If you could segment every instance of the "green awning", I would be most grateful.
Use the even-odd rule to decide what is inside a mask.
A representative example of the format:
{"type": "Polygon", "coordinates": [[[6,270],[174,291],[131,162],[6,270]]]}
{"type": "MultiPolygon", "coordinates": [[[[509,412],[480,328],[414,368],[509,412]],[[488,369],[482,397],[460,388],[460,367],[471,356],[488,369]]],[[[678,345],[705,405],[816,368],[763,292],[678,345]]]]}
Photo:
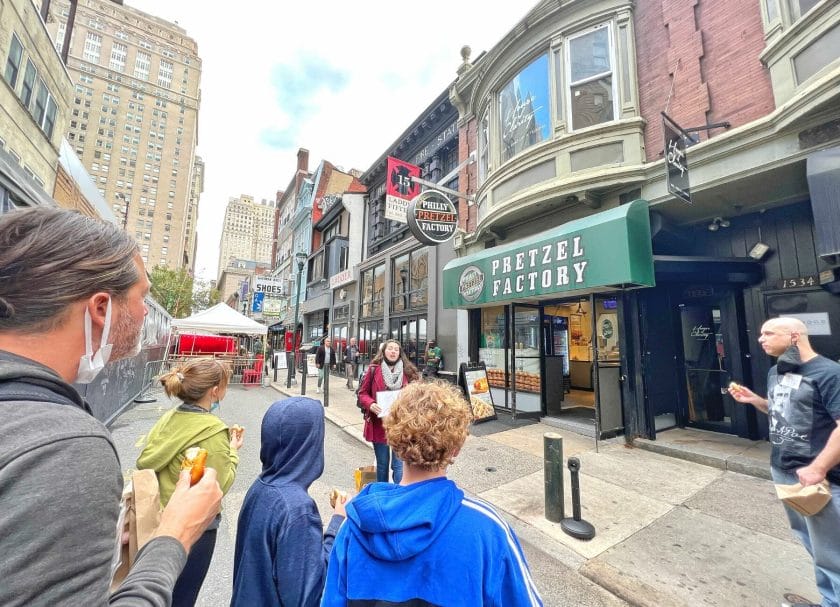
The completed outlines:
{"type": "Polygon", "coordinates": [[[576,220],[533,236],[453,260],[446,265],[443,272],[443,308],[466,308],[519,301],[559,297],[568,292],[655,286],[648,205],[645,200],[637,200],[630,203],[576,220]]]}

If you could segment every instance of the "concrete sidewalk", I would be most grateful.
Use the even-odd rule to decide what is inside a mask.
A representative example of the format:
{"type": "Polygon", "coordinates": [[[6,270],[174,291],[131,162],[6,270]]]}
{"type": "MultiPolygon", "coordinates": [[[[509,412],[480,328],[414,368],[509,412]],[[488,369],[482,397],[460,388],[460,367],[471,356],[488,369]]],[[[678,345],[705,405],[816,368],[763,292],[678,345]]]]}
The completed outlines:
{"type": "MultiPolygon", "coordinates": [[[[553,556],[632,605],[654,606],[733,605],[779,605],[786,591],[817,599],[811,560],[789,529],[769,476],[769,445],[702,431],[676,430],[660,433],[658,441],[636,441],[642,449],[626,445],[623,438],[595,443],[593,439],[534,420],[517,421],[501,419],[476,425],[449,476],[509,515],[518,533],[553,556]],[[564,457],[577,456],[581,462],[580,486],[582,518],[595,525],[597,535],[590,541],[575,540],[544,517],[543,437],[548,431],[563,435],[564,457]],[[500,468],[506,457],[512,459],[511,470],[500,468]]],[[[346,388],[344,378],[332,376],[326,418],[362,443],[363,418],[355,404],[354,392],[346,388]]],[[[284,395],[300,395],[300,386],[294,384],[290,390],[278,382],[271,385],[284,395]]],[[[316,378],[308,378],[306,395],[323,401],[324,394],[315,394],[316,378]]],[[[566,471],[566,514],[571,517],[571,485],[566,471]]]]}

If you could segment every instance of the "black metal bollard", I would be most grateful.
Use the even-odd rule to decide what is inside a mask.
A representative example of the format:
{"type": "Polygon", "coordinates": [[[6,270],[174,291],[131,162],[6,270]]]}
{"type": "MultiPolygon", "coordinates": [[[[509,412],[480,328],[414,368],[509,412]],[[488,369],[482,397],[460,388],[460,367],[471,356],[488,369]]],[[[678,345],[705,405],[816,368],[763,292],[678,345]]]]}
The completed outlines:
{"type": "Polygon", "coordinates": [[[323,398],[323,407],[329,407],[329,399],[330,377],[330,368],[329,361],[325,361],[323,368],[323,383],[324,387],[323,398]]]}
{"type": "Polygon", "coordinates": [[[306,386],[308,371],[305,358],[304,359],[304,364],[301,371],[301,390],[300,395],[305,396],[306,394],[306,386]]]}
{"type": "Polygon", "coordinates": [[[563,446],[562,435],[550,432],[544,434],[544,462],[545,504],[545,516],[547,520],[557,523],[565,519],[564,508],[563,446]]]}
{"type": "Polygon", "coordinates": [[[579,478],[580,462],[575,456],[568,459],[568,467],[570,472],[571,480],[573,515],[573,519],[565,518],[561,521],[561,528],[569,535],[577,539],[588,540],[592,539],[595,535],[595,529],[593,525],[586,521],[581,519],[579,478]]]}
{"type": "Polygon", "coordinates": [[[287,352],[287,365],[288,369],[287,378],[286,388],[290,390],[295,370],[295,356],[294,352],[287,352]]]}

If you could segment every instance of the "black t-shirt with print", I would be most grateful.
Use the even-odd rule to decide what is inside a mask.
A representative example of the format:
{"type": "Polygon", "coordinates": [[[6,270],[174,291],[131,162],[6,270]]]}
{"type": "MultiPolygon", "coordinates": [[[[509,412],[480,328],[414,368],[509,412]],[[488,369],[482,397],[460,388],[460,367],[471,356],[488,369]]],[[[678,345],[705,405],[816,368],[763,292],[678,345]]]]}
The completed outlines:
{"type": "MultiPolygon", "coordinates": [[[[837,428],[837,421],[840,417],[840,365],[822,356],[818,356],[800,365],[798,373],[778,375],[776,366],[772,367],[768,375],[768,398],[769,432],[772,449],[771,461],[773,466],[786,471],[792,471],[810,464],[825,446],[831,433],[837,428]]],[[[840,484],[840,466],[836,466],[826,475],[832,483],[840,484]]]]}

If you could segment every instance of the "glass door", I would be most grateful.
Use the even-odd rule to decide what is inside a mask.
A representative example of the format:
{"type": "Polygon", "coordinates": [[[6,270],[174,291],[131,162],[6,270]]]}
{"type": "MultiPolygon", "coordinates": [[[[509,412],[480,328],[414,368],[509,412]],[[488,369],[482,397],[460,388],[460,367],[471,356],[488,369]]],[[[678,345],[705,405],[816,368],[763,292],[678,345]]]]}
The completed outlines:
{"type": "Polygon", "coordinates": [[[542,383],[541,364],[542,326],[540,306],[513,304],[511,340],[511,375],[510,379],[511,405],[514,417],[540,417],[542,410],[542,383]]]}
{"type": "Polygon", "coordinates": [[[734,400],[728,395],[727,388],[731,379],[728,339],[725,329],[725,320],[720,303],[680,304],[680,319],[683,347],[684,380],[686,387],[682,415],[687,425],[733,433],[732,424],[734,400]]]}

